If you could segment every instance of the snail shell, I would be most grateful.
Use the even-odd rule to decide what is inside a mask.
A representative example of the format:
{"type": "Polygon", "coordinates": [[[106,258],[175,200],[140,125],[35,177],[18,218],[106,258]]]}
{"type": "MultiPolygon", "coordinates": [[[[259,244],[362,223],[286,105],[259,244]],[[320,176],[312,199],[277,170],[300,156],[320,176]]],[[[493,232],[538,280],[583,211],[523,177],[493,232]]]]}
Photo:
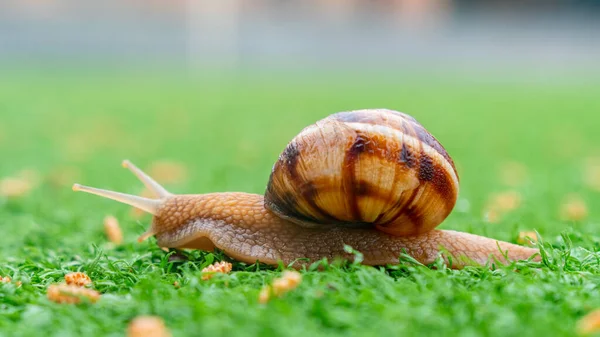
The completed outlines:
{"type": "Polygon", "coordinates": [[[349,226],[370,225],[390,234],[403,236],[420,234],[432,230],[448,216],[456,203],[459,187],[459,180],[453,161],[441,144],[412,117],[396,111],[381,109],[367,109],[334,114],[307,127],[289,143],[273,167],[265,195],[265,206],[279,216],[303,226],[315,227],[331,224],[345,224],[349,226]]]}

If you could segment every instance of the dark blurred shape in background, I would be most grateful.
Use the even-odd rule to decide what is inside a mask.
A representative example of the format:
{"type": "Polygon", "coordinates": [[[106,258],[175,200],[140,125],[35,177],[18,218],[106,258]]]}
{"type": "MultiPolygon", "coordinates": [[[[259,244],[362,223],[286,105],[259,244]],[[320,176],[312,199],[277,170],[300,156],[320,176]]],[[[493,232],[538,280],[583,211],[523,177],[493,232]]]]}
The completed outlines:
{"type": "Polygon", "coordinates": [[[169,0],[135,1],[20,0],[0,2],[0,66],[22,65],[43,66],[87,66],[98,67],[120,65],[152,66],[161,65],[179,67],[189,70],[206,68],[239,69],[243,68],[294,69],[321,68],[370,70],[383,69],[439,71],[443,70],[505,73],[509,69],[522,76],[524,71],[533,76],[567,73],[588,75],[600,70],[600,1],[539,0],[535,1],[381,0],[320,0],[298,1],[268,0],[169,0]]]}

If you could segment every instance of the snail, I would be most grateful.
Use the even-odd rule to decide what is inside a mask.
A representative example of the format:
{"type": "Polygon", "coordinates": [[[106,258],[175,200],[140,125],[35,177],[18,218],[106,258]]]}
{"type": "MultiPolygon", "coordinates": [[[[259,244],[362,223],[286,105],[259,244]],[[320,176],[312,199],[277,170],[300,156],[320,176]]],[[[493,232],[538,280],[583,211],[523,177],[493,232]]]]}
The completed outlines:
{"type": "Polygon", "coordinates": [[[397,264],[404,252],[423,264],[432,263],[442,254],[446,262],[452,261],[451,267],[460,268],[468,264],[506,263],[511,260],[539,259],[538,250],[467,233],[435,229],[451,212],[458,198],[459,180],[453,161],[441,144],[412,117],[400,112],[383,109],[369,109],[335,113],[305,128],[290,141],[274,165],[264,195],[235,192],[182,195],[173,195],[129,161],[122,162],[157,198],[151,199],[74,184],[73,190],[91,193],[136,207],[154,215],[150,229],[139,237],[138,242],[155,235],[160,247],[212,250],[218,248],[231,258],[248,263],[260,262],[274,266],[281,262],[297,266],[323,259],[349,259],[352,255],[345,250],[346,245],[363,254],[363,264],[372,265],[397,264]]]}

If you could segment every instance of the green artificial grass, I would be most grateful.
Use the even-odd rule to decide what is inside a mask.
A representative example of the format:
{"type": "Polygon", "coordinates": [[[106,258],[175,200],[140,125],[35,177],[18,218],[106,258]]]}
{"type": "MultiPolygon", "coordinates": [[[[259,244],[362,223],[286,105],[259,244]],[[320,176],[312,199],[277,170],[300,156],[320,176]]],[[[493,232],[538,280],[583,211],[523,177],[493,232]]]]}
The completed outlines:
{"type": "Polygon", "coordinates": [[[122,336],[133,317],[149,314],[162,317],[174,336],[367,336],[371,335],[551,336],[573,336],[579,318],[600,306],[600,238],[596,231],[600,214],[600,194],[584,184],[584,166],[588,157],[600,155],[600,100],[598,83],[578,81],[483,82],[466,79],[393,75],[379,76],[323,74],[316,78],[291,74],[265,74],[213,75],[196,80],[177,75],[144,76],[137,74],[39,75],[11,72],[0,78],[0,177],[16,175],[25,168],[37,171],[41,183],[24,196],[0,199],[0,274],[23,284],[0,284],[0,336],[122,336]],[[537,230],[543,238],[541,263],[517,262],[508,266],[470,267],[456,272],[440,264],[425,267],[404,256],[400,265],[374,268],[352,263],[328,265],[321,263],[302,271],[303,281],[297,290],[263,305],[256,301],[261,287],[280,275],[283,268],[234,263],[234,272],[202,282],[200,270],[216,260],[228,259],[218,252],[163,252],[152,239],[137,244],[136,239],[149,225],[150,217],[134,218],[128,206],[69,190],[72,182],[138,194],[143,186],[119,164],[126,157],[144,169],[158,159],[183,163],[189,172],[185,181],[166,185],[173,193],[200,193],[220,191],[263,192],[272,166],[280,151],[300,129],[331,113],[344,110],[383,107],[410,113],[441,141],[456,162],[461,180],[460,204],[440,228],[462,230],[515,243],[520,231],[537,230]],[[45,289],[71,271],[83,271],[91,277],[102,298],[97,304],[63,305],[48,301],[45,289]],[[484,206],[492,193],[514,190],[521,194],[521,206],[494,223],[484,221],[484,206]],[[569,193],[578,193],[586,202],[590,216],[579,222],[560,220],[560,203],[569,193]],[[499,172],[507,162],[519,162],[527,167],[527,180],[515,187],[504,185],[499,172]],[[125,242],[117,247],[106,240],[102,223],[105,215],[117,216],[125,233],[125,242]]]}

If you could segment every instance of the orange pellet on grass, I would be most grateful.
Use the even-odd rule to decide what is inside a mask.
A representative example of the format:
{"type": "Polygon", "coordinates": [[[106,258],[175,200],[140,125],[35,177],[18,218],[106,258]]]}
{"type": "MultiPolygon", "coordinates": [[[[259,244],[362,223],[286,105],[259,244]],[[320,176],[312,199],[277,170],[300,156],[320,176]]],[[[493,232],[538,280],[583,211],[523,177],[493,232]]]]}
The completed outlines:
{"type": "Polygon", "coordinates": [[[580,319],[577,324],[577,331],[579,335],[587,335],[598,332],[600,331],[600,309],[596,309],[580,319]]]}
{"type": "Polygon", "coordinates": [[[269,301],[271,297],[271,295],[279,297],[283,296],[286,293],[298,287],[302,280],[302,276],[299,272],[293,271],[284,271],[281,277],[274,279],[271,285],[267,285],[262,288],[259,294],[259,303],[265,303],[269,301]]]}
{"type": "Polygon", "coordinates": [[[23,178],[19,177],[7,177],[0,180],[0,196],[11,198],[20,197],[28,194],[34,187],[33,183],[23,178]]]}
{"type": "Polygon", "coordinates": [[[262,304],[264,304],[268,302],[270,300],[271,296],[271,286],[267,285],[260,290],[258,298],[258,302],[262,304]]]}
{"type": "Polygon", "coordinates": [[[0,197],[14,198],[24,196],[26,195],[39,184],[39,176],[38,172],[32,169],[24,169],[19,172],[13,176],[5,177],[0,180],[0,197]]]}
{"type": "MultiPolygon", "coordinates": [[[[12,281],[12,280],[9,276],[5,276],[5,277],[0,276],[0,283],[11,283],[12,281]]],[[[17,281],[13,283],[18,287],[22,285],[22,283],[21,281],[17,281]]]]}
{"type": "Polygon", "coordinates": [[[505,191],[507,192],[498,193],[491,195],[487,204],[485,207],[484,215],[487,222],[494,223],[499,222],[503,215],[518,208],[521,204],[522,199],[520,193],[516,191],[505,191]]]}
{"type": "Polygon", "coordinates": [[[517,243],[525,245],[526,244],[530,244],[535,243],[539,240],[538,239],[536,232],[532,231],[524,231],[520,232],[518,237],[517,239],[517,243]]]}
{"type": "Polygon", "coordinates": [[[501,218],[501,216],[500,212],[494,209],[488,209],[484,211],[484,220],[489,223],[493,223],[494,224],[499,222],[501,218]]]}
{"type": "Polygon", "coordinates": [[[7,177],[0,180],[0,196],[9,197],[17,197],[22,196],[28,193],[32,189],[32,185],[28,182],[22,179],[18,178],[11,177],[7,177]]]}
{"type": "Polygon", "coordinates": [[[127,335],[129,337],[170,337],[171,335],[166,326],[162,318],[155,316],[139,316],[132,320],[128,326],[127,335]]]}
{"type": "Polygon", "coordinates": [[[118,220],[113,216],[108,215],[104,219],[104,226],[106,234],[108,238],[112,243],[119,244],[123,243],[123,236],[121,228],[120,228],[118,220]]]}
{"type": "Polygon", "coordinates": [[[78,304],[84,301],[88,301],[94,303],[98,301],[100,297],[100,293],[94,290],[82,287],[76,285],[60,284],[55,284],[49,286],[47,290],[47,295],[48,299],[52,301],[57,303],[74,304],[78,304]]]}
{"type": "Polygon", "coordinates": [[[217,262],[202,269],[202,280],[208,280],[212,278],[216,273],[226,273],[224,274],[231,272],[232,268],[232,264],[228,262],[222,261],[221,262],[217,262]]]}
{"type": "Polygon", "coordinates": [[[64,276],[67,285],[75,285],[81,287],[87,286],[88,285],[92,283],[92,282],[89,276],[84,273],[80,272],[72,272],[74,273],[69,273],[64,276]]]}
{"type": "Polygon", "coordinates": [[[584,200],[579,195],[575,194],[571,194],[565,197],[560,208],[560,215],[561,219],[568,221],[581,221],[586,219],[588,215],[588,209],[586,204],[584,200]]]}
{"type": "Polygon", "coordinates": [[[277,296],[280,296],[291,290],[295,289],[301,282],[302,278],[301,274],[295,271],[284,271],[282,277],[275,279],[272,284],[273,293],[277,296]]]}
{"type": "Polygon", "coordinates": [[[514,210],[520,206],[521,202],[521,196],[519,192],[513,191],[509,191],[505,192],[499,193],[493,196],[492,201],[493,205],[498,209],[502,211],[510,211],[514,210]]]}

